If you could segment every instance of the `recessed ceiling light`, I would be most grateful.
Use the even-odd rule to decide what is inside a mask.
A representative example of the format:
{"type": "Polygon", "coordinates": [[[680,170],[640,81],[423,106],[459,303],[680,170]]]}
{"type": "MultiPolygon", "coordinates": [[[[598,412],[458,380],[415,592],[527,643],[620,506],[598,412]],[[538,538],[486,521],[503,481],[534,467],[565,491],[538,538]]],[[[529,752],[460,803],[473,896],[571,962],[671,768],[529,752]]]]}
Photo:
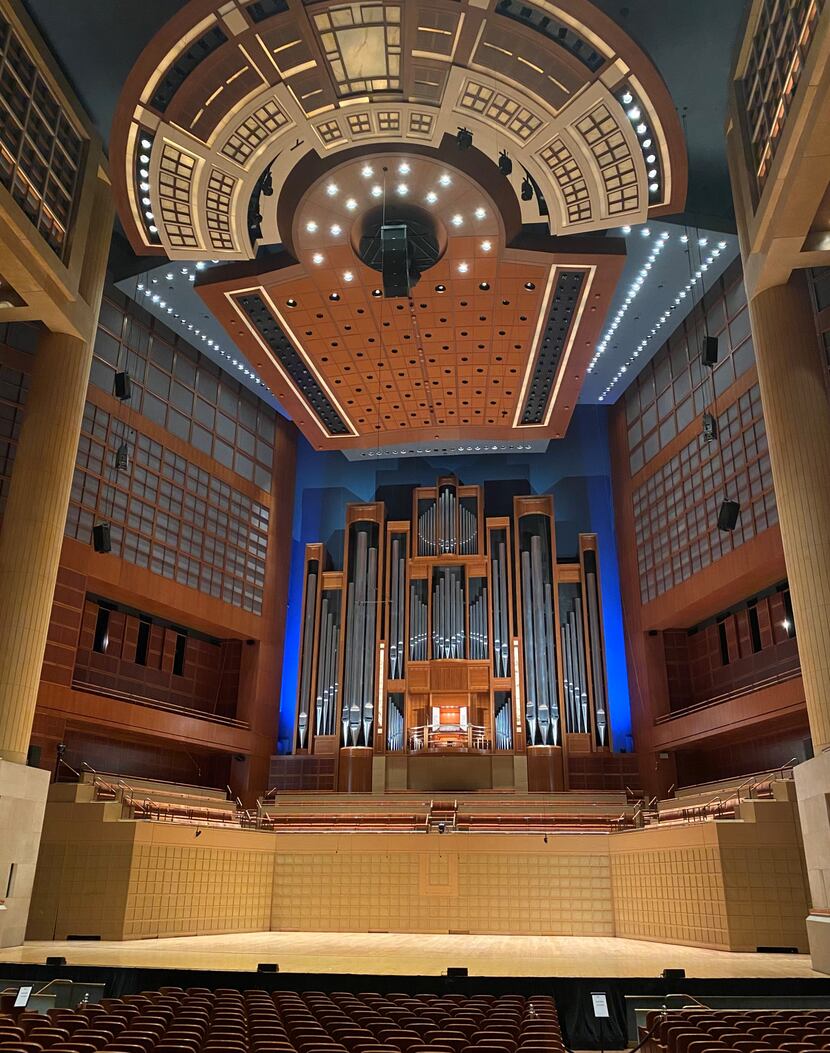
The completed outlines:
{"type": "Polygon", "coordinates": [[[345,203],[345,207],[350,211],[354,211],[358,206],[358,202],[353,198],[349,198],[345,203]]]}
{"type": "Polygon", "coordinates": [[[326,192],[328,196],[332,197],[337,195],[339,189],[336,183],[330,182],[326,187],[326,192]]]}
{"type": "Polygon", "coordinates": [[[633,101],[633,97],[630,91],[626,91],[622,97],[622,101],[624,105],[629,105],[633,101]]]}
{"type": "Polygon", "coordinates": [[[647,131],[647,126],[643,123],[641,123],[636,126],[636,130],[639,135],[645,135],[647,131]]]}
{"type": "Polygon", "coordinates": [[[382,195],[383,191],[381,185],[376,184],[371,187],[371,193],[372,197],[378,198],[382,195]]]}
{"type": "Polygon", "coordinates": [[[351,282],[353,280],[354,276],[352,271],[347,270],[343,274],[343,280],[347,282],[351,282]]]}
{"type": "Polygon", "coordinates": [[[650,234],[650,228],[646,227],[644,227],[641,232],[642,236],[647,238],[650,234]]]}
{"type": "Polygon", "coordinates": [[[628,225],[621,227],[623,235],[628,235],[631,231],[631,227],[628,225]]]}
{"type": "Polygon", "coordinates": [[[524,288],[529,291],[532,291],[536,289],[535,283],[529,281],[525,283],[524,288]]]}
{"type": "Polygon", "coordinates": [[[484,281],[479,284],[479,289],[483,291],[488,291],[490,288],[490,284],[485,281],[484,281]]]}
{"type": "Polygon", "coordinates": [[[195,264],[196,270],[200,271],[204,270],[206,267],[206,263],[203,261],[199,261],[195,264]]]}
{"type": "Polygon", "coordinates": [[[286,305],[290,308],[293,308],[297,306],[297,302],[295,298],[290,298],[286,301],[286,305]]]}
{"type": "Polygon", "coordinates": [[[426,195],[426,200],[429,204],[433,204],[437,202],[439,196],[433,191],[429,191],[426,195]]]}
{"type": "Polygon", "coordinates": [[[370,164],[365,164],[361,170],[361,173],[364,178],[370,178],[373,174],[373,169],[370,164]]]}
{"type": "Polygon", "coordinates": [[[704,237],[700,237],[697,243],[701,246],[706,246],[708,243],[708,238],[704,237]]]}
{"type": "Polygon", "coordinates": [[[474,214],[476,219],[480,220],[485,218],[486,214],[486,210],[481,206],[480,206],[475,209],[474,214]]]}
{"type": "Polygon", "coordinates": [[[461,214],[454,214],[451,220],[453,226],[458,227],[463,224],[463,218],[461,214]]]}
{"type": "Polygon", "coordinates": [[[398,166],[398,170],[399,174],[403,175],[407,175],[411,171],[411,167],[409,163],[404,161],[398,166]]]}
{"type": "Polygon", "coordinates": [[[330,294],[329,299],[332,301],[339,301],[340,299],[340,294],[336,292],[334,292],[330,294]]]}
{"type": "Polygon", "coordinates": [[[466,273],[469,269],[469,265],[465,262],[459,263],[457,268],[459,273],[466,273]]]}
{"type": "Polygon", "coordinates": [[[342,232],[340,225],[335,223],[330,228],[330,234],[335,237],[339,236],[342,232]]]}
{"type": "Polygon", "coordinates": [[[174,275],[171,271],[166,274],[166,279],[168,280],[172,280],[174,279],[174,275]]]}
{"type": "Polygon", "coordinates": [[[312,256],[312,262],[317,265],[323,264],[324,258],[323,254],[318,252],[312,256]]]}
{"type": "Polygon", "coordinates": [[[409,189],[407,183],[399,183],[396,188],[397,193],[401,196],[405,196],[408,192],[409,189]]]}
{"type": "Polygon", "coordinates": [[[372,296],[374,297],[378,297],[382,296],[382,290],[377,288],[372,290],[372,296]]]}
{"type": "Polygon", "coordinates": [[[445,187],[451,185],[452,180],[449,174],[443,173],[439,178],[439,184],[445,187]]]}
{"type": "Polygon", "coordinates": [[[657,193],[659,189],[659,185],[656,181],[649,184],[649,188],[652,193],[657,193]]]}
{"type": "Polygon", "coordinates": [[[313,220],[309,220],[306,224],[306,232],[312,233],[316,232],[318,228],[317,222],[313,220]]]}
{"type": "Polygon", "coordinates": [[[439,293],[442,293],[446,291],[446,286],[443,284],[439,284],[435,286],[435,291],[439,293]]]}
{"type": "Polygon", "coordinates": [[[481,244],[481,248],[483,252],[488,252],[492,249],[492,244],[490,240],[484,240],[481,244]]]}

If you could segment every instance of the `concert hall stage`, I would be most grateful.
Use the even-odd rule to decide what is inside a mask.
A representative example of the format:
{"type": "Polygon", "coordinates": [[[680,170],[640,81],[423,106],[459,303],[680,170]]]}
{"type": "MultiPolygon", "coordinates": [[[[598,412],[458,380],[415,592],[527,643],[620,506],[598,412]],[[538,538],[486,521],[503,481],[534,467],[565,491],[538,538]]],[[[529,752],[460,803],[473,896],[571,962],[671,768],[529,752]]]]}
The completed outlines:
{"type": "Polygon", "coordinates": [[[380,933],[262,932],[125,941],[30,941],[21,947],[0,950],[0,963],[42,963],[48,955],[65,957],[69,965],[129,968],[255,971],[260,962],[278,962],[282,973],[349,973],[357,976],[378,975],[440,976],[450,966],[468,967],[471,976],[514,977],[654,977],[665,968],[683,968],[690,978],[807,978],[823,976],[811,970],[809,954],[738,953],[626,939],[598,937],[380,933]]]}

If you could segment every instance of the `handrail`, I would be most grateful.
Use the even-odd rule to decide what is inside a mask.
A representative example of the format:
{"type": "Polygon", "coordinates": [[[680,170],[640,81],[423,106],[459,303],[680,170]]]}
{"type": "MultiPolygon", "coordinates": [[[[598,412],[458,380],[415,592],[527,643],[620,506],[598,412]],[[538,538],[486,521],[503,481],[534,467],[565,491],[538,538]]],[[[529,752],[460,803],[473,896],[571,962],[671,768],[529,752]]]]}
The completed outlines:
{"type": "Polygon", "coordinates": [[[801,675],[800,663],[796,668],[778,673],[742,688],[735,689],[680,709],[671,711],[655,718],[655,724],[662,724],[686,715],[741,697],[745,695],[786,681],[801,675]]]}
{"type": "Polygon", "coordinates": [[[251,728],[249,722],[221,716],[204,711],[150,699],[113,689],[108,689],[73,678],[71,687],[103,697],[126,702],[163,712],[168,712],[208,721],[231,727],[246,729],[251,728]]]}
{"type": "Polygon", "coordinates": [[[58,757],[58,761],[56,773],[56,777],[58,777],[62,766],[66,768],[80,780],[81,778],[81,773],[74,768],[61,756],[58,757]]]}

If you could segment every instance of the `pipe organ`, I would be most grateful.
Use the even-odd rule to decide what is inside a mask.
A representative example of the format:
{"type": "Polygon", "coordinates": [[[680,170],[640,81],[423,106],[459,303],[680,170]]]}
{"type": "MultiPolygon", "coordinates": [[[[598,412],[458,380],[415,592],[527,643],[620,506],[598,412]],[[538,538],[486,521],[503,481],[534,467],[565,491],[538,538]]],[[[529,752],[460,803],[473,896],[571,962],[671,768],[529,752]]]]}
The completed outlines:
{"type": "Polygon", "coordinates": [[[558,560],[552,497],[515,497],[512,516],[485,518],[481,488],[447,477],[413,492],[410,520],[388,521],[382,503],[348,505],[341,571],[329,569],[322,544],[307,545],[303,584],[295,752],[335,755],[339,790],[371,791],[375,756],[414,758],[472,755],[509,758],[527,773],[528,790],[567,789],[567,753],[611,750],[599,564],[595,534],[580,534],[577,558],[558,560]]]}

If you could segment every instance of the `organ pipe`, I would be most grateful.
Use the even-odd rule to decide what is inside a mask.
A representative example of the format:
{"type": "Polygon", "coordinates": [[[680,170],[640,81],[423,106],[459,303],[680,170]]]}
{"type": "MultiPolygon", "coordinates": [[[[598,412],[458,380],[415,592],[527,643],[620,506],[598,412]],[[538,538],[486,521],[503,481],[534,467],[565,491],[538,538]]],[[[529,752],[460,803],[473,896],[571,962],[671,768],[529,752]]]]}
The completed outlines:
{"type": "Polygon", "coordinates": [[[519,563],[522,616],[525,683],[525,713],[528,745],[559,745],[561,740],[559,695],[556,668],[556,648],[560,635],[555,626],[553,594],[553,566],[550,537],[550,516],[535,513],[519,516],[519,563]]]}
{"type": "Polygon", "coordinates": [[[404,674],[404,651],[406,608],[405,576],[406,572],[406,534],[393,532],[390,545],[389,588],[388,665],[388,677],[394,680],[401,679],[404,674]]]}
{"type": "Polygon", "coordinates": [[[583,550],[583,562],[587,600],[587,616],[594,695],[594,716],[596,740],[598,745],[602,747],[608,745],[608,722],[604,648],[596,552],[591,549],[583,550]]]}
{"type": "Polygon", "coordinates": [[[409,520],[386,524],[380,504],[349,505],[342,572],[324,571],[322,545],[308,546],[300,612],[301,640],[298,666],[296,749],[313,750],[316,737],[337,736],[344,747],[374,747],[377,727],[385,721],[377,744],[390,752],[440,748],[440,741],[457,749],[470,726],[479,748],[498,750],[563,745],[565,733],[583,735],[594,749],[608,748],[610,735],[599,573],[593,535],[580,535],[580,564],[556,563],[552,529],[553,506],[549,498],[517,497],[512,519],[489,519],[481,534],[481,491],[444,477],[435,486],[416,489],[409,520]],[[469,670],[430,669],[429,661],[470,662],[469,670]],[[462,719],[452,715],[460,704],[462,719]]]}
{"type": "Polygon", "coordinates": [[[316,736],[325,736],[334,734],[338,695],[337,670],[337,659],[339,643],[341,590],[323,590],[320,612],[320,620],[315,699],[315,718],[314,727],[316,736]]]}
{"type": "Polygon", "coordinates": [[[374,679],[376,644],[376,625],[378,601],[378,524],[360,521],[351,525],[350,530],[346,614],[347,618],[344,659],[343,698],[341,721],[344,746],[372,745],[372,731],[374,716],[374,679]]]}
{"type": "Polygon", "coordinates": [[[306,569],[302,627],[297,725],[297,744],[299,749],[305,749],[308,741],[311,706],[312,669],[315,634],[315,619],[317,604],[317,588],[320,565],[318,560],[312,559],[307,561],[306,569]]]}

